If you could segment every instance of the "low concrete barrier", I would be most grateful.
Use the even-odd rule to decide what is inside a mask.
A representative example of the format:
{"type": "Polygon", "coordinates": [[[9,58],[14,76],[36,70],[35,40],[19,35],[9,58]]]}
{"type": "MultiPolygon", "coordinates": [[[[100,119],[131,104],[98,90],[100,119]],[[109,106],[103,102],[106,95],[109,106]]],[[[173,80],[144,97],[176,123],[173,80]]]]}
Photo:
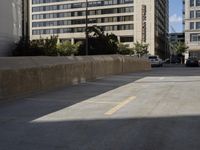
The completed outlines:
{"type": "Polygon", "coordinates": [[[19,96],[24,96],[35,93],[52,89],[59,87],[81,83],[92,80],[109,75],[112,75],[126,73],[140,71],[150,70],[151,68],[150,64],[144,59],[139,59],[127,56],[115,55],[110,55],[106,56],[82,56],[60,57],[4,57],[0,58],[0,100],[11,98],[15,98],[19,96]]]}

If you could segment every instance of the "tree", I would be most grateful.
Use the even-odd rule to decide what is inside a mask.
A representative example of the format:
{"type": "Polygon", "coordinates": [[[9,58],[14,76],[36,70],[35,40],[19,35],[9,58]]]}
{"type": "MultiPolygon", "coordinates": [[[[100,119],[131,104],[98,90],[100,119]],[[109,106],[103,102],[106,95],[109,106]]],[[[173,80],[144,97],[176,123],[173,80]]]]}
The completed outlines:
{"type": "Polygon", "coordinates": [[[139,43],[138,40],[135,44],[134,42],[134,48],[135,52],[138,57],[141,57],[149,53],[148,49],[149,45],[150,44],[139,43]]]}
{"type": "Polygon", "coordinates": [[[188,46],[187,47],[185,43],[181,42],[178,42],[174,44],[174,49],[177,55],[183,55],[186,51],[187,53],[187,51],[189,47],[188,46]]]}
{"type": "MultiPolygon", "coordinates": [[[[118,49],[118,45],[117,47],[118,41],[117,36],[113,34],[109,34],[104,32],[103,28],[96,26],[91,26],[93,27],[88,27],[88,29],[87,31],[89,35],[88,42],[89,40],[88,54],[91,55],[111,54],[116,54],[118,49]]],[[[86,44],[85,41],[80,45],[79,49],[79,53],[80,55],[84,55],[86,54],[85,51],[86,44]]]]}
{"type": "Polygon", "coordinates": [[[52,36],[48,39],[49,38],[45,39],[41,38],[36,40],[29,40],[29,38],[25,38],[21,39],[17,45],[17,48],[13,51],[13,55],[16,56],[57,56],[58,54],[57,50],[57,46],[58,36],[52,36]]]}
{"type": "Polygon", "coordinates": [[[133,55],[134,53],[134,49],[133,48],[129,48],[129,46],[130,45],[126,44],[119,43],[118,46],[118,53],[124,55],[133,55]]]}
{"type": "Polygon", "coordinates": [[[63,56],[67,56],[74,55],[78,54],[78,49],[80,45],[80,43],[72,44],[71,42],[67,41],[68,42],[61,43],[57,45],[57,47],[59,55],[63,56]]]}
{"type": "Polygon", "coordinates": [[[176,54],[179,58],[181,60],[181,64],[185,63],[184,62],[184,58],[183,53],[184,55],[185,51],[186,53],[189,47],[187,46],[186,45],[186,44],[182,42],[178,42],[174,44],[174,48],[172,49],[174,49],[176,54]]]}

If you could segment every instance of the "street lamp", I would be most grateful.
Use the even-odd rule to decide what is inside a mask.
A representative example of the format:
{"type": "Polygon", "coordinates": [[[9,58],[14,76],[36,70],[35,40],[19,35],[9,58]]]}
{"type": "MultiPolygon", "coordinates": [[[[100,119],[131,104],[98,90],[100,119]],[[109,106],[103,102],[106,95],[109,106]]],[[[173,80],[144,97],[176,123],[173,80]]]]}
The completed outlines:
{"type": "Polygon", "coordinates": [[[86,42],[85,47],[86,48],[85,51],[87,56],[88,54],[89,43],[88,39],[89,35],[88,37],[88,0],[86,0],[86,13],[85,11],[86,17],[85,19],[86,25],[85,33],[86,37],[85,41],[86,39],[85,44],[86,42]]]}

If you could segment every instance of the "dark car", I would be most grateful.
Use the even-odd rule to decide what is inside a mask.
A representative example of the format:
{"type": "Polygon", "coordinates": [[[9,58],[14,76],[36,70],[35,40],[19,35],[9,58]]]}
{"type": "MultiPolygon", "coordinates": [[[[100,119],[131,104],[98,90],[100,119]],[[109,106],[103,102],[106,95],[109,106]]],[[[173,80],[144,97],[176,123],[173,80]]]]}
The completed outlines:
{"type": "Polygon", "coordinates": [[[196,58],[189,58],[186,62],[186,66],[189,67],[199,67],[199,60],[196,58]]]}

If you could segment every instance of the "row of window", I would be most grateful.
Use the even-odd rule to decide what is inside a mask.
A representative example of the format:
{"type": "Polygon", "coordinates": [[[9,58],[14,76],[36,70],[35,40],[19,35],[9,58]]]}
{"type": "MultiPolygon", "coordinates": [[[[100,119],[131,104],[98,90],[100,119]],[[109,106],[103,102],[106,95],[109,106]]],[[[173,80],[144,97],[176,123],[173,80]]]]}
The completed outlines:
{"type": "Polygon", "coordinates": [[[69,0],[32,0],[32,4],[36,4],[49,3],[60,2],[67,1],[69,0]]]}
{"type": "MultiPolygon", "coordinates": [[[[69,1],[70,0],[32,0],[32,4],[36,4],[49,3],[61,2],[65,1],[69,1]]],[[[130,1],[131,0],[109,0],[108,4],[109,3],[126,3],[130,1]]],[[[99,4],[100,6],[101,2],[104,2],[102,1],[96,1],[94,2],[88,2],[89,4],[92,3],[98,5],[99,4]]],[[[72,0],[70,1],[75,1],[76,0],[72,0]]],[[[133,3],[133,0],[132,1],[133,3]]]]}
{"type": "MultiPolygon", "coordinates": [[[[51,34],[57,34],[68,33],[72,33],[85,32],[85,27],[81,28],[68,28],[52,29],[43,29],[33,30],[32,33],[34,35],[51,34]]],[[[102,26],[103,30],[106,31],[110,31],[125,30],[133,30],[133,24],[130,24],[126,25],[122,25],[106,26],[102,26]]]]}
{"type": "Polygon", "coordinates": [[[199,6],[200,6],[200,0],[190,0],[190,7],[199,6]]]}
{"type": "MultiPolygon", "coordinates": [[[[75,20],[64,20],[52,21],[38,22],[34,22],[32,23],[32,27],[39,27],[56,26],[73,25],[81,24],[85,24],[86,22],[86,20],[84,19],[77,19],[75,20]]],[[[88,19],[88,23],[99,23],[116,22],[120,22],[133,21],[133,17],[132,15],[130,16],[124,16],[114,17],[98,18],[88,19]]]]}
{"type": "MultiPolygon", "coordinates": [[[[134,37],[132,36],[119,36],[119,41],[122,43],[130,42],[134,42],[134,37]]],[[[79,38],[74,38],[73,41],[75,43],[81,42],[85,41],[85,39],[79,38]]],[[[63,38],[59,39],[60,41],[60,43],[68,42],[72,42],[72,39],[61,39],[63,38]]]]}
{"type": "Polygon", "coordinates": [[[195,10],[197,11],[192,10],[191,12],[190,10],[190,19],[196,18],[200,18],[200,10],[195,10]]]}
{"type": "Polygon", "coordinates": [[[199,31],[200,27],[200,22],[190,22],[190,30],[193,30],[198,29],[199,31]]]}
{"type": "MultiPolygon", "coordinates": [[[[70,12],[54,13],[38,14],[32,15],[32,19],[35,20],[44,19],[57,18],[72,17],[81,16],[85,16],[85,11],[76,11],[74,12],[70,12]]],[[[124,7],[120,8],[114,8],[108,9],[96,10],[92,10],[88,11],[89,15],[100,15],[109,14],[124,13],[133,12],[133,7],[124,7]]]]}
{"type": "MultiPolygon", "coordinates": [[[[47,11],[58,10],[71,9],[80,8],[84,8],[86,7],[86,3],[84,2],[82,2],[80,3],[65,4],[57,5],[43,6],[33,7],[32,10],[34,12],[47,11]]],[[[105,1],[100,1],[88,2],[88,7],[106,6],[111,5],[124,4],[133,3],[133,0],[103,0],[105,1]]]]}

